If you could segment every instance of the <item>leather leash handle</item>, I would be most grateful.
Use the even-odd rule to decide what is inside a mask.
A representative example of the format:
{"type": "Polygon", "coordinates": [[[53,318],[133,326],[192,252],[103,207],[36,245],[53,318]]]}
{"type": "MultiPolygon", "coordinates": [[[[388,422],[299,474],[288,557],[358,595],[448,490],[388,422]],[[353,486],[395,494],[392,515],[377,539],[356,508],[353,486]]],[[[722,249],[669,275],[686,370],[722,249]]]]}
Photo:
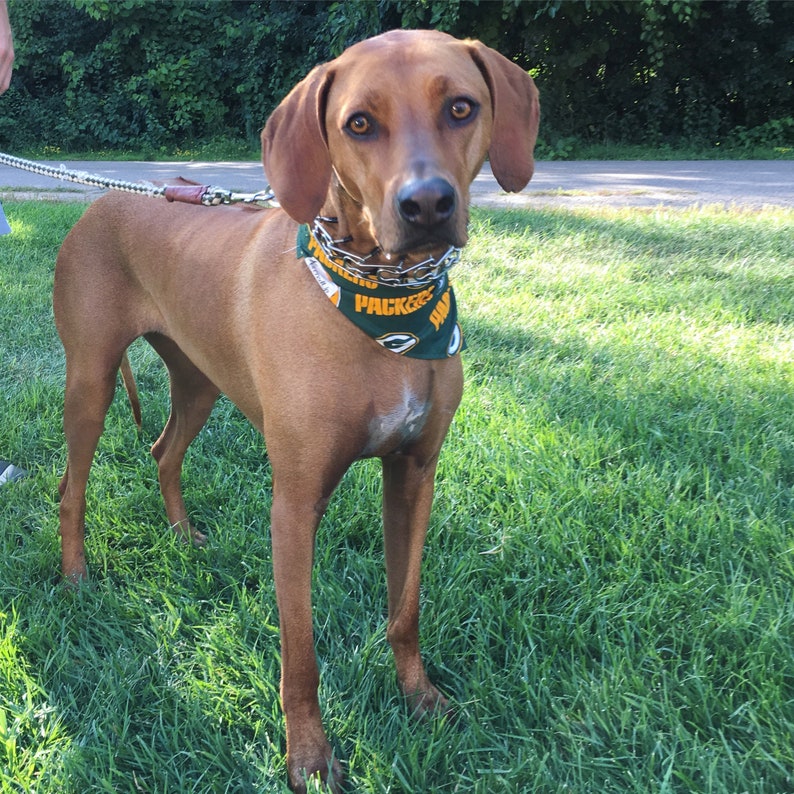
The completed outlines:
{"type": "Polygon", "coordinates": [[[203,196],[210,190],[210,186],[206,185],[174,185],[165,187],[164,196],[170,202],[179,202],[198,205],[203,205],[203,196]]]}

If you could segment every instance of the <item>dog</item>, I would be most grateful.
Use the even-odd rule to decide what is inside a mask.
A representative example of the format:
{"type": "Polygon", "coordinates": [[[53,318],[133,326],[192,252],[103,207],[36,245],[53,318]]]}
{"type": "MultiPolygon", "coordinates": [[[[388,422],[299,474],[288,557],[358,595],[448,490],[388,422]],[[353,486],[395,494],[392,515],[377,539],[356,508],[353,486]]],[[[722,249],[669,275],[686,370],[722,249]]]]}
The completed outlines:
{"type": "Polygon", "coordinates": [[[239,205],[209,208],[114,192],[93,203],[65,239],[56,262],[53,311],[67,359],[63,423],[69,458],[59,486],[63,577],[74,584],[88,576],[84,546],[86,489],[89,471],[120,370],[139,423],[140,408],[126,352],[132,341],[143,336],[163,359],[170,377],[171,413],[152,449],[168,520],[176,533],[199,544],[206,539],[188,520],[179,478],[186,450],[207,419],[222,390],[264,436],[273,476],[271,536],[282,653],[281,699],[286,723],[286,765],[291,788],[302,793],[309,777],[318,775],[332,791],[341,791],[343,773],[324,732],[317,695],[318,673],[312,634],[311,576],[316,529],[336,486],[354,460],[370,457],[382,458],[384,537],[388,592],[388,635],[402,692],[416,717],[449,710],[449,702],[427,678],[418,643],[420,563],[431,509],[437,457],[462,395],[461,336],[448,270],[467,240],[469,188],[487,157],[498,183],[507,191],[520,191],[532,177],[539,116],[538,92],[528,73],[476,40],[458,40],[442,32],[397,30],[357,43],[334,60],[314,68],[274,110],[261,134],[263,166],[280,206],[270,209],[239,205]]]}

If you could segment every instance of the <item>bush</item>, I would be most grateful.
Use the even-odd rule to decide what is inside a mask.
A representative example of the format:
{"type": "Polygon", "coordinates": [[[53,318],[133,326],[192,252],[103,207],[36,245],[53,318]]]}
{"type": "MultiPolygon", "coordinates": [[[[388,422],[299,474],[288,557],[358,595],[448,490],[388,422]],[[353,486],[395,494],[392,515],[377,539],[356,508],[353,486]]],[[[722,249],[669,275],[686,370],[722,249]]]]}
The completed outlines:
{"type": "Polygon", "coordinates": [[[0,147],[15,150],[53,145],[68,149],[136,148],[147,150],[194,146],[219,137],[242,138],[252,146],[269,112],[312,66],[335,56],[352,42],[385,30],[402,27],[436,27],[461,37],[476,36],[532,72],[541,90],[543,113],[542,137],[551,151],[562,157],[581,144],[626,143],[658,146],[683,142],[703,148],[734,141],[742,148],[790,146],[794,96],[791,86],[794,51],[794,2],[716,2],[712,0],[630,3],[612,0],[538,0],[479,3],[473,0],[382,0],[375,2],[286,2],[282,0],[173,0],[9,0],[18,56],[12,88],[3,98],[0,147]]]}

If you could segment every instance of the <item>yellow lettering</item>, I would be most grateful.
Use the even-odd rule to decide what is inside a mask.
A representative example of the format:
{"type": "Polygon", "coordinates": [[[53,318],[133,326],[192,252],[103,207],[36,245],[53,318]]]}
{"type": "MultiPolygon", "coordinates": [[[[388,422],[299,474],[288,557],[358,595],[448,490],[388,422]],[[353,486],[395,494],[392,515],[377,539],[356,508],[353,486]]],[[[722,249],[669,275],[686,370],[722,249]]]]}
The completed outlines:
{"type": "Polygon", "coordinates": [[[327,256],[313,235],[310,235],[308,246],[308,252],[325,267],[332,271],[351,283],[370,289],[376,289],[378,286],[378,282],[374,280],[357,277],[352,275],[327,256]]]}
{"type": "Polygon", "coordinates": [[[448,289],[441,298],[430,316],[430,320],[437,332],[449,314],[451,301],[450,290],[448,289]]]}
{"type": "MultiPolygon", "coordinates": [[[[354,305],[356,313],[385,316],[404,316],[416,312],[432,300],[434,288],[431,287],[420,292],[406,296],[393,297],[389,298],[356,293],[354,305]]],[[[446,293],[434,311],[434,317],[440,313],[439,326],[444,322],[449,311],[449,297],[446,293]]]]}

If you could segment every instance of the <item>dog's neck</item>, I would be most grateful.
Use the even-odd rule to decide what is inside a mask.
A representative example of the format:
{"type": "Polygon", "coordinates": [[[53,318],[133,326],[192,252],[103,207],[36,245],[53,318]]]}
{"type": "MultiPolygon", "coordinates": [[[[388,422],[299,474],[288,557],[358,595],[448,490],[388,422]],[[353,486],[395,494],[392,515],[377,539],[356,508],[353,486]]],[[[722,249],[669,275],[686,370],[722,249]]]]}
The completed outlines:
{"type": "Polygon", "coordinates": [[[367,215],[362,205],[350,196],[334,174],[331,186],[320,216],[335,219],[332,232],[335,240],[349,252],[360,257],[365,257],[381,250],[374,233],[374,227],[371,220],[367,215]]]}

